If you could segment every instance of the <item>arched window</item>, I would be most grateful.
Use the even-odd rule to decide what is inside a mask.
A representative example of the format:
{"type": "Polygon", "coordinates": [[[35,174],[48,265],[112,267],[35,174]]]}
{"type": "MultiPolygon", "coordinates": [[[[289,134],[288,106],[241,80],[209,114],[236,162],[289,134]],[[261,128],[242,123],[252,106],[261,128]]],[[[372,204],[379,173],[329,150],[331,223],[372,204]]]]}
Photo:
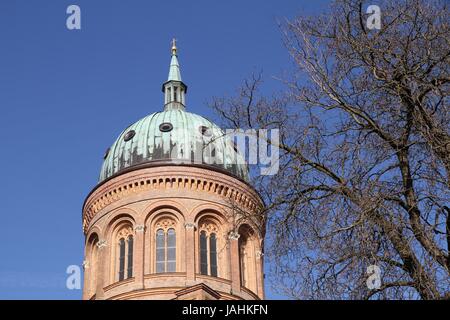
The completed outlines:
{"type": "Polygon", "coordinates": [[[218,245],[217,238],[217,227],[213,224],[206,222],[201,225],[200,230],[199,244],[200,248],[200,273],[203,275],[207,275],[217,277],[218,275],[218,256],[217,249],[218,245]]]}
{"type": "Polygon", "coordinates": [[[206,232],[204,231],[203,230],[200,234],[200,264],[201,274],[206,275],[208,275],[208,266],[207,247],[207,241],[206,232]]]}
{"type": "Polygon", "coordinates": [[[239,261],[241,280],[241,285],[244,287],[248,286],[247,285],[246,280],[247,282],[247,256],[245,248],[246,248],[246,240],[244,237],[240,237],[238,241],[239,241],[239,261]]]}
{"type": "Polygon", "coordinates": [[[127,277],[129,278],[133,276],[133,237],[131,234],[128,238],[128,253],[127,258],[128,256],[127,271],[127,277]]]}
{"type": "Polygon", "coordinates": [[[117,280],[120,281],[133,277],[133,242],[132,227],[130,226],[120,230],[117,235],[117,251],[116,255],[117,259],[116,269],[117,275],[117,280]]]}
{"type": "Polygon", "coordinates": [[[125,270],[125,241],[122,237],[119,241],[119,281],[120,281],[124,280],[125,270]]]}
{"type": "Polygon", "coordinates": [[[211,267],[210,270],[211,276],[213,276],[217,277],[217,241],[215,233],[212,233],[210,236],[210,263],[211,267]]]}
{"type": "Polygon", "coordinates": [[[167,233],[167,272],[175,272],[176,270],[176,237],[175,230],[173,229],[169,229],[167,233]]]}
{"type": "Polygon", "coordinates": [[[175,229],[171,228],[166,231],[163,229],[158,229],[156,233],[156,273],[172,272],[176,272],[176,233],[175,229]]]}
{"type": "Polygon", "coordinates": [[[160,229],[159,229],[156,234],[156,272],[158,273],[165,272],[165,234],[164,230],[160,229]]]}

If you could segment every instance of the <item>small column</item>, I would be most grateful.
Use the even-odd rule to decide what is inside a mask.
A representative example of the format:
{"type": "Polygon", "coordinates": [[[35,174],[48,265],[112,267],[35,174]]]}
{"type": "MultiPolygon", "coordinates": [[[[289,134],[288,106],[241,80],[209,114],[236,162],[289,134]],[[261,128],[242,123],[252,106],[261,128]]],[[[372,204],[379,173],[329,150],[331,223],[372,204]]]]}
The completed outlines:
{"type": "Polygon", "coordinates": [[[185,250],[186,258],[185,256],[186,266],[186,281],[195,281],[195,227],[195,223],[185,223],[185,236],[186,234],[185,250]]]}
{"type": "Polygon", "coordinates": [[[236,294],[240,293],[241,289],[241,279],[240,270],[239,251],[239,247],[238,240],[240,236],[238,233],[233,231],[229,233],[230,247],[230,254],[231,268],[232,294],[236,294]]]}
{"type": "Polygon", "coordinates": [[[145,225],[136,225],[134,229],[135,233],[135,245],[133,257],[134,276],[134,280],[136,289],[144,289],[144,253],[145,241],[144,237],[145,225]]]}
{"type": "Polygon", "coordinates": [[[97,243],[98,251],[98,268],[97,277],[96,300],[100,300],[104,299],[104,286],[106,274],[105,269],[106,271],[106,266],[107,260],[106,262],[107,254],[107,241],[105,240],[101,240],[97,243]]]}

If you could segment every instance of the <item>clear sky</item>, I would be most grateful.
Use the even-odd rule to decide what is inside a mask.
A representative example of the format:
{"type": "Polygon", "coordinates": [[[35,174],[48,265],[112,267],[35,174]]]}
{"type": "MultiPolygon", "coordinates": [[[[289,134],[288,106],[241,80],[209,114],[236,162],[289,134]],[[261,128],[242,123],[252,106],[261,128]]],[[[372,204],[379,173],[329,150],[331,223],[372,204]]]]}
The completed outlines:
{"type": "MultiPolygon", "coordinates": [[[[205,1],[93,0],[0,0],[0,207],[2,235],[0,243],[0,299],[81,299],[81,290],[68,290],[65,285],[67,266],[82,264],[84,239],[81,227],[81,210],[84,199],[97,181],[104,152],[125,127],[148,114],[162,109],[163,97],[160,85],[166,80],[170,58],[170,41],[174,37],[178,38],[179,56],[183,80],[189,87],[187,98],[187,110],[215,119],[205,102],[212,97],[232,93],[252,71],[263,70],[266,78],[265,90],[280,88],[280,83],[272,78],[290,67],[288,54],[283,47],[277,20],[296,15],[317,13],[329,4],[327,0],[271,0],[209,0],[205,1]],[[71,3],[81,7],[81,30],[67,30],[66,25],[66,9],[71,3]]],[[[278,297],[267,287],[267,298],[278,297]]]]}

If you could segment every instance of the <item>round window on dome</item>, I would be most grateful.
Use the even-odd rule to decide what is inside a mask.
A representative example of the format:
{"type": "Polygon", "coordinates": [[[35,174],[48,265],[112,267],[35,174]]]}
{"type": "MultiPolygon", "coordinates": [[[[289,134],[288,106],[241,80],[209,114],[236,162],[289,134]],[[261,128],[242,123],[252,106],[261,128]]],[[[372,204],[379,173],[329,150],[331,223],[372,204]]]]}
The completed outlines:
{"type": "Polygon", "coordinates": [[[212,132],[211,129],[205,126],[201,126],[200,125],[199,130],[202,135],[206,137],[210,137],[212,136],[212,132]]]}
{"type": "Polygon", "coordinates": [[[135,136],[136,132],[133,130],[131,130],[127,132],[124,137],[124,141],[126,142],[130,140],[135,136]]]}
{"type": "Polygon", "coordinates": [[[168,132],[172,131],[173,127],[174,126],[170,123],[167,122],[165,123],[160,124],[159,129],[162,132],[168,132]]]}
{"type": "Polygon", "coordinates": [[[103,159],[106,159],[108,156],[110,151],[110,147],[109,149],[108,147],[104,154],[103,159]]]}

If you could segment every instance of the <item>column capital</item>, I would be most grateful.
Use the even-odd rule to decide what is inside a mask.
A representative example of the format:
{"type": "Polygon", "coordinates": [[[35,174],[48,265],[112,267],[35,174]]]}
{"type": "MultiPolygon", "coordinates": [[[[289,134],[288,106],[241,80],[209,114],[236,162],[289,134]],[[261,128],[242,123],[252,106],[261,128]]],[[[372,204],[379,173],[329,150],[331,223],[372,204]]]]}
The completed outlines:
{"type": "Polygon", "coordinates": [[[101,240],[99,240],[97,244],[97,247],[100,249],[107,246],[107,241],[103,239],[101,240]]]}
{"type": "Polygon", "coordinates": [[[228,234],[228,239],[233,240],[238,240],[240,236],[240,234],[238,232],[232,231],[228,234]]]}
{"type": "Polygon", "coordinates": [[[134,228],[134,230],[136,233],[140,233],[145,231],[145,225],[136,225],[134,228]]]}
{"type": "Polygon", "coordinates": [[[185,228],[187,229],[191,229],[196,228],[196,224],[191,222],[187,222],[186,224],[185,222],[185,228]]]}

